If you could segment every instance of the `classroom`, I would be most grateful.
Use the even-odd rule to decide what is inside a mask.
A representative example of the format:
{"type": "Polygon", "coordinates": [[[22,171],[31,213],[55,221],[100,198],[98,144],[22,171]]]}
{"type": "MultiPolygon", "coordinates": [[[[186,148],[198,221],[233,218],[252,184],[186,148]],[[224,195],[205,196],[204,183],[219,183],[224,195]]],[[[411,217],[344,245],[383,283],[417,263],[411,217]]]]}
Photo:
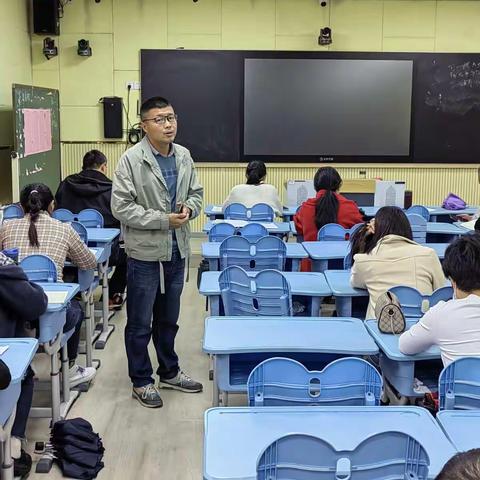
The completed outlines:
{"type": "Polygon", "coordinates": [[[0,0],[0,433],[0,480],[30,479],[329,480],[480,480],[480,29],[480,0],[0,0]]]}

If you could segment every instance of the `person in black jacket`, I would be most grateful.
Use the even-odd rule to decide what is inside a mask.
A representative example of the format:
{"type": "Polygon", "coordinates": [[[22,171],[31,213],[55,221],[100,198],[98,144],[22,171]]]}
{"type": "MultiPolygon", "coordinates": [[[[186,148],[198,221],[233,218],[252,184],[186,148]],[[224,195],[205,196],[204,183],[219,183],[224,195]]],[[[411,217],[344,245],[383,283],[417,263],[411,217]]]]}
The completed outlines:
{"type": "MultiPolygon", "coordinates": [[[[78,214],[82,209],[91,208],[97,210],[103,215],[105,228],[120,228],[120,223],[112,214],[110,204],[111,200],[112,182],[106,175],[107,167],[107,158],[100,150],[91,150],[84,155],[83,162],[83,170],[79,173],[68,176],[61,182],[55,196],[56,208],[64,208],[78,214]]],[[[116,266],[115,271],[109,283],[110,308],[120,308],[123,302],[123,295],[126,285],[126,255],[118,240],[112,245],[112,255],[110,259],[110,266],[116,266]]]]}
{"type": "MultiPolygon", "coordinates": [[[[48,300],[42,288],[28,280],[23,270],[18,266],[11,259],[0,252],[0,338],[6,338],[23,337],[27,336],[26,328],[30,322],[33,327],[38,319],[47,309],[48,300]]],[[[17,405],[16,415],[12,430],[12,455],[14,459],[14,475],[23,477],[29,473],[32,461],[30,456],[21,448],[21,441],[25,436],[26,425],[33,397],[33,370],[29,367],[22,383],[21,392],[17,405]]]]}

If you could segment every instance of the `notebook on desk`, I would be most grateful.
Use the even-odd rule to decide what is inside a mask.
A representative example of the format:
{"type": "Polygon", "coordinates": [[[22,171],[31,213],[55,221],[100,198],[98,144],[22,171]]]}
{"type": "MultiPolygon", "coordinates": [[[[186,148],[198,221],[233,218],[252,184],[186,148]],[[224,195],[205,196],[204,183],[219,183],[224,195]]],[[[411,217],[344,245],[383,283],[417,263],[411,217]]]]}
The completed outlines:
{"type": "Polygon", "coordinates": [[[68,295],[68,291],[45,291],[45,295],[46,294],[48,299],[48,303],[53,304],[64,304],[68,295]]]}

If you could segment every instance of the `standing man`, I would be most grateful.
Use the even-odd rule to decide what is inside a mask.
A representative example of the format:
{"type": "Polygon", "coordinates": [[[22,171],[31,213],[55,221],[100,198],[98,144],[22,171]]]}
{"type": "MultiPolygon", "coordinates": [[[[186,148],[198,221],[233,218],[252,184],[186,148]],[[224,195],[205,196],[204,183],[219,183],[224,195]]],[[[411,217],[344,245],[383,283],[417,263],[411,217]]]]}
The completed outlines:
{"type": "Polygon", "coordinates": [[[125,331],[125,342],[128,361],[129,375],[133,384],[132,394],[144,407],[157,408],[163,404],[158,390],[154,383],[152,366],[148,352],[148,345],[152,336],[158,361],[159,388],[169,388],[191,393],[203,391],[202,384],[192,379],[180,369],[174,347],[184,279],[185,259],[189,252],[189,220],[199,215],[203,197],[203,188],[198,181],[193,161],[187,149],[173,142],[177,132],[177,116],[169,102],[161,97],[153,97],[143,102],[140,112],[142,129],[146,134],[142,141],[123,153],[114,176],[112,194],[112,213],[122,223],[126,251],[128,256],[127,279],[127,323],[125,331]]]}

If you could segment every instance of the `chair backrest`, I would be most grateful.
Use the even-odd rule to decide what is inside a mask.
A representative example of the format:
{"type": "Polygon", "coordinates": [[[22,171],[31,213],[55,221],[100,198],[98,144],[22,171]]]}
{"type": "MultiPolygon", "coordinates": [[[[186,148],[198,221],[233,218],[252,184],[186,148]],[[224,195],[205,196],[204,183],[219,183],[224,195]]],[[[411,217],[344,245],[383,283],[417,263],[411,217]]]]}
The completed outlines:
{"type": "Polygon", "coordinates": [[[247,382],[249,406],[257,406],[321,405],[326,406],[336,405],[349,406],[370,406],[379,405],[382,386],[382,377],[371,364],[361,358],[340,358],[330,363],[321,371],[309,371],[300,362],[287,358],[270,358],[257,365],[250,374],[247,382]]]}
{"type": "Polygon", "coordinates": [[[255,242],[261,238],[269,235],[268,231],[262,224],[256,223],[250,223],[238,229],[238,235],[245,238],[250,242],[255,242]]]}
{"type": "Polygon", "coordinates": [[[426,243],[427,224],[427,220],[419,214],[407,214],[407,217],[410,223],[412,231],[413,241],[420,243],[426,243]]]}
{"type": "Polygon", "coordinates": [[[286,245],[280,238],[273,236],[265,236],[252,243],[246,238],[239,236],[231,236],[222,241],[220,245],[220,269],[222,270],[230,266],[239,266],[248,271],[258,271],[268,269],[284,270],[286,257],[286,245]]]}
{"type": "Polygon", "coordinates": [[[272,207],[264,203],[259,203],[254,205],[250,208],[248,208],[244,205],[239,203],[232,203],[225,208],[224,215],[226,219],[239,220],[255,221],[259,222],[263,221],[268,222],[272,222],[274,217],[274,212],[272,207]]]}
{"type": "Polygon", "coordinates": [[[450,300],[453,296],[453,290],[451,286],[442,287],[436,290],[430,295],[426,294],[422,294],[415,288],[407,286],[394,286],[388,290],[396,295],[402,308],[405,317],[410,318],[421,318],[427,310],[435,305],[441,300],[446,301],[450,300]]]}
{"type": "Polygon", "coordinates": [[[282,273],[276,270],[263,270],[253,277],[248,276],[245,270],[237,266],[231,266],[222,271],[219,277],[219,282],[225,315],[236,316],[244,315],[257,316],[292,316],[292,305],[290,287],[288,282],[282,273]]]}
{"type": "Polygon", "coordinates": [[[336,241],[343,241],[348,240],[353,233],[364,224],[357,224],[348,229],[347,229],[340,225],[335,223],[329,223],[320,228],[317,235],[317,240],[336,241]]]}
{"type": "Polygon", "coordinates": [[[53,260],[45,255],[35,254],[24,257],[19,266],[21,266],[30,281],[39,282],[57,282],[57,269],[53,260]]]}
{"type": "Polygon", "coordinates": [[[104,224],[104,219],[102,214],[96,210],[88,208],[90,209],[84,209],[77,214],[76,217],[79,222],[83,224],[87,228],[103,228],[104,224]]]}
{"type": "Polygon", "coordinates": [[[285,480],[289,479],[308,480],[377,480],[394,479],[427,480],[430,461],[428,454],[419,442],[412,437],[402,432],[386,431],[368,437],[350,451],[340,451],[323,439],[303,434],[290,434],[276,440],[265,449],[260,455],[257,464],[257,480],[285,480]]]}
{"type": "Polygon", "coordinates": [[[438,390],[439,394],[440,410],[467,409],[480,409],[480,358],[472,357],[464,357],[456,360],[443,369],[439,377],[439,386],[438,390]]]}
{"type": "Polygon", "coordinates": [[[24,212],[20,205],[14,204],[12,204],[5,207],[4,206],[3,213],[3,221],[8,220],[22,218],[24,217],[24,212]]]}
{"type": "Polygon", "coordinates": [[[72,228],[78,233],[82,241],[86,244],[88,244],[88,233],[86,228],[83,224],[78,221],[72,221],[71,224],[72,228]]]}
{"type": "Polygon", "coordinates": [[[235,235],[236,230],[234,226],[228,223],[219,223],[213,225],[209,232],[209,242],[219,242],[223,241],[227,237],[235,235]]]}
{"type": "Polygon", "coordinates": [[[428,222],[430,219],[430,213],[427,207],[426,207],[422,205],[413,205],[406,210],[406,214],[417,214],[421,216],[428,222]]]}
{"type": "Polygon", "coordinates": [[[62,222],[73,222],[75,219],[75,215],[70,210],[61,208],[53,211],[51,216],[56,219],[62,222]]]}

